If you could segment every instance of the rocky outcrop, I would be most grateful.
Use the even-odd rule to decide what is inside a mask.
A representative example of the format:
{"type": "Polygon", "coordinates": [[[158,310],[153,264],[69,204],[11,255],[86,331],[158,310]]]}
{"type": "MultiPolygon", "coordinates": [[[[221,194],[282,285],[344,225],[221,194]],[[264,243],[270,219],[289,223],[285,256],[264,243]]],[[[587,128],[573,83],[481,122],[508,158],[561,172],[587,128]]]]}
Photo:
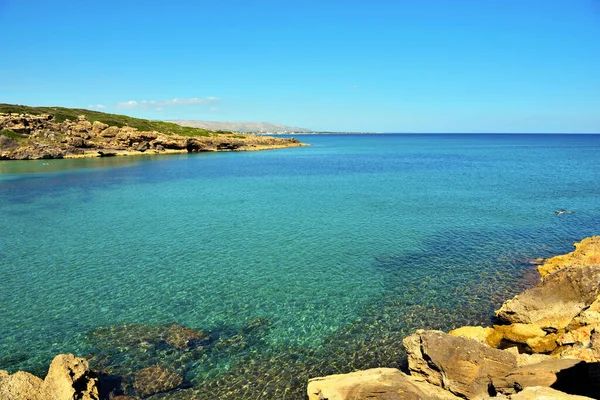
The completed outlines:
{"type": "Polygon", "coordinates": [[[75,400],[99,400],[98,382],[94,374],[89,371],[88,363],[85,359],[76,357],[71,354],[57,355],[51,363],[47,376],[44,380],[26,372],[19,371],[11,375],[5,374],[0,374],[0,399],[7,400],[75,400]]]}
{"type": "Polygon", "coordinates": [[[208,133],[203,136],[182,136],[154,131],[142,131],[129,126],[111,126],[98,121],[89,122],[83,115],[73,121],[55,122],[52,115],[12,114],[0,114],[0,159],[37,159],[48,158],[93,157],[104,154],[124,155],[141,154],[157,154],[218,151],[246,151],[301,146],[302,144],[294,139],[278,138],[263,136],[220,133],[208,133]],[[11,132],[9,137],[1,132],[11,132]]]}
{"type": "Polygon", "coordinates": [[[421,399],[440,400],[455,400],[459,398],[436,386],[420,381],[393,368],[377,368],[364,371],[360,371],[347,374],[333,375],[309,380],[307,391],[309,400],[357,400],[361,399],[386,400],[417,400],[421,399]]]}
{"type": "MultiPolygon", "coordinates": [[[[573,253],[552,258],[540,264],[542,279],[539,284],[508,301],[495,313],[503,324],[486,327],[468,326],[455,329],[447,333],[421,330],[404,339],[411,378],[439,387],[465,399],[581,399],[600,398],[600,237],[592,237],[577,243],[573,253]]],[[[344,382],[342,387],[351,389],[351,393],[360,393],[360,386],[370,387],[370,381],[364,384],[360,375],[333,376],[333,382],[344,382]]],[[[352,398],[370,398],[365,396],[352,398]]]]}
{"type": "Polygon", "coordinates": [[[583,309],[588,307],[600,296],[600,264],[590,266],[573,266],[563,268],[549,275],[537,286],[524,292],[513,299],[506,302],[496,313],[497,317],[501,320],[508,323],[517,323],[534,324],[548,331],[557,331],[566,328],[573,319],[580,314],[583,309]]]}
{"type": "Polygon", "coordinates": [[[596,236],[583,239],[582,241],[574,244],[575,248],[573,252],[567,254],[555,256],[544,261],[544,263],[537,268],[542,278],[544,278],[550,274],[568,266],[575,267],[581,266],[600,265],[600,237],[596,236]]]}
{"type": "Polygon", "coordinates": [[[434,385],[439,386],[459,396],[466,398],[474,398],[487,396],[492,378],[501,377],[517,367],[517,361],[515,355],[511,353],[492,348],[475,340],[462,337],[452,336],[439,331],[428,331],[420,330],[403,340],[408,354],[408,366],[412,376],[425,380],[434,385]]]}

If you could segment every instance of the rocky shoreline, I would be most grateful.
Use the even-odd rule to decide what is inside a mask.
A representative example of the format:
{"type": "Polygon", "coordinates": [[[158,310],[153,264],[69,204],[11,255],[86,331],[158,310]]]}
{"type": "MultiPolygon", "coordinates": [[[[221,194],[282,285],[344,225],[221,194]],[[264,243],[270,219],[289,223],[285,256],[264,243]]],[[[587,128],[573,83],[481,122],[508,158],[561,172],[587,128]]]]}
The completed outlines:
{"type": "Polygon", "coordinates": [[[49,159],[138,155],[154,155],[222,151],[251,151],[303,146],[303,144],[293,138],[276,138],[265,136],[247,135],[219,132],[211,132],[195,136],[185,136],[154,131],[144,131],[128,126],[113,126],[97,121],[89,121],[82,114],[75,121],[67,120],[58,123],[51,114],[38,115],[23,113],[0,113],[0,160],[16,160],[49,159]]]}
{"type": "MultiPolygon", "coordinates": [[[[507,301],[496,313],[497,323],[489,327],[467,326],[450,331],[418,330],[397,345],[405,347],[408,357],[407,369],[378,368],[310,379],[305,390],[309,400],[394,399],[600,399],[600,236],[585,239],[578,243],[574,252],[545,260],[538,267],[541,279],[538,284],[507,301]]],[[[88,360],[70,355],[59,355],[54,359],[44,380],[26,372],[9,373],[0,370],[0,399],[12,400],[71,399],[99,400],[110,399],[192,399],[199,398],[184,375],[168,367],[152,364],[152,352],[173,358],[174,364],[207,358],[214,351],[231,351],[248,346],[268,325],[268,321],[255,320],[237,332],[216,334],[191,329],[178,325],[151,327],[140,325],[126,325],[99,328],[88,334],[97,347],[107,351],[88,360]],[[116,366],[103,364],[104,360],[118,358],[124,350],[136,354],[135,359],[148,358],[148,362],[129,375],[123,372],[132,368],[121,363],[116,366]]]]}
{"type": "Polygon", "coordinates": [[[408,374],[392,368],[381,368],[310,379],[306,392],[310,400],[391,399],[581,399],[600,398],[600,237],[591,237],[576,243],[574,252],[548,259],[538,267],[541,279],[537,285],[507,301],[495,312],[498,324],[491,327],[465,326],[446,333],[432,330],[419,330],[402,340],[408,355],[408,374]]]}

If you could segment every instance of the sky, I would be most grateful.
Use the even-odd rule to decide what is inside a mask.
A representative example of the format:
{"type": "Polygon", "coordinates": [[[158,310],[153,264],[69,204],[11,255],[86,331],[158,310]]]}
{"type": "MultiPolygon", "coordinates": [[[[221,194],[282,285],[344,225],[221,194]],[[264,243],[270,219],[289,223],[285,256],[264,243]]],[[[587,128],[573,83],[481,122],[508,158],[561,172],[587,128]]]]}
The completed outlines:
{"type": "Polygon", "coordinates": [[[279,123],[322,131],[415,132],[600,133],[600,0],[222,0],[204,1],[106,0],[102,1],[60,0],[0,0],[0,103],[86,108],[150,119],[187,119],[217,121],[255,121],[279,123]]]}

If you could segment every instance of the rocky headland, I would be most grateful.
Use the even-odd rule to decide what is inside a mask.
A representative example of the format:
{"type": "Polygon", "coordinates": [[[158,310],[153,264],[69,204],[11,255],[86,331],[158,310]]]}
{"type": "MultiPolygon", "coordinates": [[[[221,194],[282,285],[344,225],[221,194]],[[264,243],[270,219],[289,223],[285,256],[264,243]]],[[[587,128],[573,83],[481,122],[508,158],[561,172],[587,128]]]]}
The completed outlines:
{"type": "MultiPolygon", "coordinates": [[[[600,399],[600,236],[585,239],[575,245],[575,252],[543,260],[538,267],[541,277],[539,283],[507,301],[496,312],[496,324],[489,326],[466,326],[446,332],[431,330],[418,330],[396,345],[406,349],[407,363],[403,370],[392,368],[377,368],[310,379],[305,393],[309,400],[412,399],[511,399],[516,400],[539,399],[600,399]]],[[[101,400],[239,398],[233,393],[225,397],[214,392],[218,387],[203,387],[205,383],[185,375],[189,365],[211,360],[215,354],[237,352],[251,347],[269,327],[269,320],[256,319],[237,331],[205,332],[178,325],[152,326],[129,324],[97,328],[87,334],[88,340],[98,351],[81,359],[69,354],[55,357],[44,380],[26,372],[0,372],[0,400],[72,399],[101,400]]]]}
{"type": "MultiPolygon", "coordinates": [[[[53,114],[7,113],[0,113],[0,159],[10,160],[46,159],[132,155],[186,153],[224,151],[247,151],[272,149],[301,146],[303,144],[292,138],[276,138],[265,136],[235,134],[230,132],[219,132],[188,128],[185,135],[172,133],[168,130],[145,130],[123,124],[111,125],[95,120],[90,120],[84,115],[79,115],[73,120],[68,119],[58,120],[53,114]]],[[[163,123],[158,127],[168,127],[167,123],[163,123]]]]}

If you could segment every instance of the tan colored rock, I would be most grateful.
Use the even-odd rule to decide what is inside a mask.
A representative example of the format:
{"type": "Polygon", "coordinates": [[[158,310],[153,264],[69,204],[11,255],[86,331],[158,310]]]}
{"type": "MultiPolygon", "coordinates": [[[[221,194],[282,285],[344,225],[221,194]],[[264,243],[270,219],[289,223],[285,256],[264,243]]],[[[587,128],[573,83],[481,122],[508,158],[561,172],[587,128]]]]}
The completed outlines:
{"type": "Polygon", "coordinates": [[[509,397],[512,400],[592,400],[592,398],[583,396],[573,395],[567,394],[551,388],[549,387],[535,386],[525,388],[520,392],[509,397]]]}
{"type": "Polygon", "coordinates": [[[568,345],[579,344],[585,347],[590,345],[592,331],[597,328],[600,328],[600,326],[592,325],[588,325],[565,333],[559,336],[557,341],[559,345],[568,345]]]}
{"type": "Polygon", "coordinates": [[[92,131],[95,135],[99,135],[100,134],[106,129],[110,126],[108,125],[98,121],[94,121],[92,124],[92,131]]]}
{"type": "Polygon", "coordinates": [[[394,368],[377,368],[367,370],[310,379],[307,388],[308,400],[358,400],[362,399],[385,400],[399,399],[410,400],[428,399],[433,400],[455,400],[460,399],[449,392],[425,382],[418,381],[394,368]]]}
{"type": "Polygon", "coordinates": [[[503,377],[493,377],[492,382],[494,389],[498,392],[505,394],[513,394],[529,386],[551,386],[557,383],[560,374],[561,379],[565,379],[565,375],[573,375],[569,378],[576,380],[579,371],[575,371],[574,367],[579,365],[583,366],[584,362],[580,360],[570,359],[551,359],[535,364],[526,365],[515,369],[511,371],[503,377]]]}
{"type": "Polygon", "coordinates": [[[555,350],[558,346],[557,341],[560,336],[559,334],[549,334],[543,337],[537,337],[526,340],[526,343],[533,353],[541,353],[548,354],[555,350]]]}
{"type": "Polygon", "coordinates": [[[82,400],[98,400],[97,378],[90,376],[88,361],[83,358],[78,358],[71,354],[57,355],[53,360],[43,384],[43,390],[57,400],[70,400],[75,398],[82,400]]]}
{"type": "Polygon", "coordinates": [[[403,340],[407,351],[409,367],[412,376],[418,379],[426,380],[430,383],[441,387],[459,396],[469,398],[482,397],[488,393],[488,385],[492,377],[501,377],[517,367],[516,356],[509,352],[491,348],[475,340],[462,337],[452,336],[439,331],[429,331],[420,330],[403,340]]]}
{"type": "Polygon", "coordinates": [[[101,137],[110,138],[116,137],[119,133],[119,128],[115,126],[109,126],[101,131],[99,134],[101,137]]]}
{"type": "Polygon", "coordinates": [[[600,236],[596,236],[583,239],[582,241],[574,244],[575,250],[570,253],[553,257],[545,261],[543,265],[538,266],[538,271],[543,278],[552,273],[569,266],[581,266],[600,265],[600,236]]]}
{"type": "Polygon", "coordinates": [[[161,367],[157,365],[139,370],[135,375],[134,388],[137,394],[142,397],[146,397],[156,393],[165,392],[177,388],[183,381],[182,377],[178,374],[174,372],[161,367]]]}
{"type": "Polygon", "coordinates": [[[494,325],[494,330],[507,340],[517,343],[521,343],[525,344],[529,339],[538,338],[544,337],[547,333],[538,326],[539,325],[531,324],[515,323],[510,325],[494,325]]]}
{"type": "Polygon", "coordinates": [[[0,399],[5,400],[43,400],[47,398],[42,396],[42,389],[43,381],[39,378],[29,373],[21,371],[19,371],[11,375],[4,375],[0,376],[0,399]]]}
{"type": "Polygon", "coordinates": [[[548,330],[558,330],[566,328],[575,316],[579,315],[581,311],[592,304],[600,294],[600,265],[593,266],[577,266],[565,267],[548,276],[539,284],[504,303],[502,307],[495,313],[500,320],[511,323],[534,324],[548,330]]]}
{"type": "Polygon", "coordinates": [[[489,345],[491,347],[496,348],[500,343],[503,337],[502,333],[498,332],[494,328],[475,326],[465,326],[452,330],[447,333],[452,336],[458,336],[476,340],[481,343],[489,345]]]}

